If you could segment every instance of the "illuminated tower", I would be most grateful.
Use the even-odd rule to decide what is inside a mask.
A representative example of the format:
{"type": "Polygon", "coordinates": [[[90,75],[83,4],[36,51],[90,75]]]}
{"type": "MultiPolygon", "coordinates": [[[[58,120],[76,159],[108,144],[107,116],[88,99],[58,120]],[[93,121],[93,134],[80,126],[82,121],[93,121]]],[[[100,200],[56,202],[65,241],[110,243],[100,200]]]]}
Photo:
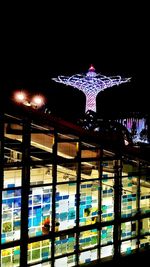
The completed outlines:
{"type": "Polygon", "coordinates": [[[108,77],[99,73],[96,73],[95,69],[92,64],[86,74],[76,74],[72,76],[59,76],[56,78],[52,78],[52,80],[56,81],[56,82],[71,86],[80,90],[83,91],[86,97],[86,108],[85,113],[89,110],[96,112],[96,98],[98,93],[103,90],[107,88],[111,87],[115,85],[119,85],[119,84],[128,82],[132,78],[120,78],[122,77],[118,75],[116,76],[112,76],[108,77]]]}

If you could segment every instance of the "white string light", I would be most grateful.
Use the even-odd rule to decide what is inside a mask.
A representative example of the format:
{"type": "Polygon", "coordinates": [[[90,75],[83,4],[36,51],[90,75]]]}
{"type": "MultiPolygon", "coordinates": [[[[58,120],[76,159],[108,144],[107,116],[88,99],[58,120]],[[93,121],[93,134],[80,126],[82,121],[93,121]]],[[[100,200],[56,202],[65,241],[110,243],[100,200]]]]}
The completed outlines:
{"type": "Polygon", "coordinates": [[[71,86],[80,90],[83,91],[86,96],[86,112],[89,110],[96,112],[96,97],[99,92],[107,88],[109,88],[115,85],[120,85],[118,84],[129,82],[131,78],[120,78],[122,77],[118,75],[116,76],[109,76],[101,75],[100,73],[96,73],[93,65],[91,65],[87,73],[85,74],[76,74],[72,76],[59,76],[56,78],[51,78],[56,82],[71,86]]]}

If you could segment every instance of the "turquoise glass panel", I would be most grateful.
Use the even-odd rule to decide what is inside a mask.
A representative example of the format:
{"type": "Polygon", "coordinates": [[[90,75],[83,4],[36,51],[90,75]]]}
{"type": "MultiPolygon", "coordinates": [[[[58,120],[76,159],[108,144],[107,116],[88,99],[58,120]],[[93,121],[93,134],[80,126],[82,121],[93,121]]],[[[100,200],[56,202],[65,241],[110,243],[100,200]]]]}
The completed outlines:
{"type": "Polygon", "coordinates": [[[35,187],[37,188],[32,188],[30,191],[29,197],[28,224],[29,233],[29,237],[40,236],[38,235],[48,234],[51,229],[51,223],[52,203],[52,187],[35,187]]]}
{"type": "Polygon", "coordinates": [[[67,229],[72,228],[76,225],[76,183],[71,183],[69,184],[57,185],[56,198],[55,196],[56,206],[56,215],[55,213],[56,219],[56,226],[55,230],[58,231],[67,229]]]}
{"type": "Polygon", "coordinates": [[[80,250],[90,248],[97,245],[98,243],[98,233],[97,229],[91,229],[93,230],[84,231],[80,233],[79,238],[79,246],[80,250]]]}
{"type": "Polygon", "coordinates": [[[94,181],[96,182],[87,182],[81,183],[80,190],[80,219],[79,221],[81,226],[85,225],[92,224],[96,223],[98,218],[98,201],[99,187],[98,182],[94,181]]]}
{"type": "Polygon", "coordinates": [[[45,240],[32,243],[31,242],[28,246],[28,263],[33,263],[37,261],[46,260],[48,260],[51,256],[51,241],[48,239],[45,240]]]}
{"type": "Polygon", "coordinates": [[[103,222],[113,220],[114,218],[114,188],[113,190],[114,180],[112,179],[107,179],[107,175],[106,178],[103,177],[102,184],[102,188],[101,192],[102,196],[101,203],[102,204],[101,209],[102,214],[101,215],[101,219],[103,222]]]}
{"type": "Polygon", "coordinates": [[[56,256],[61,255],[72,252],[74,252],[75,248],[76,241],[76,237],[75,234],[71,234],[67,235],[62,235],[58,237],[56,237],[55,242],[55,254],[56,256]]]}
{"type": "Polygon", "coordinates": [[[1,252],[1,267],[7,267],[11,266],[12,267],[16,267],[20,266],[20,247],[18,246],[9,248],[5,249],[2,249],[1,252]]]}
{"type": "Polygon", "coordinates": [[[113,242],[113,227],[114,229],[113,225],[109,225],[109,226],[102,227],[101,232],[101,244],[104,245],[112,244],[113,242]]]}
{"type": "Polygon", "coordinates": [[[123,241],[121,244],[121,254],[126,254],[124,255],[130,254],[135,250],[137,249],[137,239],[132,239],[134,240],[123,241]]]}
{"type": "Polygon", "coordinates": [[[127,177],[122,179],[122,190],[121,207],[121,217],[123,218],[127,218],[136,214],[137,210],[137,186],[134,181],[132,180],[136,178],[131,177],[127,177]]]}
{"type": "Polygon", "coordinates": [[[2,229],[1,238],[1,242],[4,243],[20,239],[20,232],[21,212],[21,190],[15,189],[17,190],[7,190],[2,192],[2,218],[1,225],[2,229]]]}

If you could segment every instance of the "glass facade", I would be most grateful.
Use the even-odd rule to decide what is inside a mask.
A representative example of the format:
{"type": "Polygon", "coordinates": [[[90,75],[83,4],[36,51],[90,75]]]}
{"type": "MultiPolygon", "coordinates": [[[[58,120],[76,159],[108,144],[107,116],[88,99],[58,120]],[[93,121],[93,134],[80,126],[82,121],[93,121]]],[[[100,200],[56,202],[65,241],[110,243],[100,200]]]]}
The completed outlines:
{"type": "Polygon", "coordinates": [[[35,122],[28,118],[23,119],[6,114],[0,118],[1,149],[0,154],[0,200],[2,204],[0,209],[1,233],[1,267],[29,266],[48,267],[69,267],[106,260],[139,251],[146,250],[150,247],[150,178],[147,173],[147,164],[137,159],[132,158],[128,160],[127,156],[106,150],[103,144],[95,142],[94,138],[89,141],[79,134],[72,134],[72,130],[61,129],[50,122],[43,124],[35,122]]]}

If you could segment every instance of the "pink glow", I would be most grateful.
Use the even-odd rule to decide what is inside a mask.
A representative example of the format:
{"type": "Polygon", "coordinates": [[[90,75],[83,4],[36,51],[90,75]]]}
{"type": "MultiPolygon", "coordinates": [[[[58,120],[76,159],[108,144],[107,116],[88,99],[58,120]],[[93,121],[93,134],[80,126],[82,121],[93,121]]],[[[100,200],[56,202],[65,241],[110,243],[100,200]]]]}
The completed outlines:
{"type": "Polygon", "coordinates": [[[95,69],[93,65],[91,63],[91,67],[90,65],[89,71],[95,71],[95,69]]]}
{"type": "Polygon", "coordinates": [[[99,73],[96,73],[95,69],[93,65],[91,65],[86,74],[77,74],[70,76],[59,76],[56,78],[51,78],[56,82],[71,86],[80,90],[83,91],[86,96],[86,109],[85,111],[91,110],[96,112],[96,100],[97,94],[101,91],[116,85],[119,85],[123,83],[129,82],[131,78],[123,78],[119,75],[115,76],[106,76],[99,73]]]}

